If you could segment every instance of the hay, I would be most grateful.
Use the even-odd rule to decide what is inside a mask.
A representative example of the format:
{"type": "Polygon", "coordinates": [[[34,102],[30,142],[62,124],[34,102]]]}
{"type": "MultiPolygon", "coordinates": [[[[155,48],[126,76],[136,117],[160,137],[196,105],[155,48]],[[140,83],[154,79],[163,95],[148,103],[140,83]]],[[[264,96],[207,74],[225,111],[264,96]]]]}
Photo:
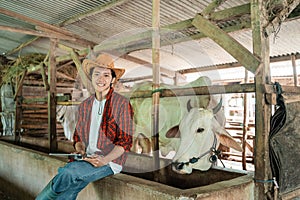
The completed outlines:
{"type": "Polygon", "coordinates": [[[16,59],[17,60],[11,61],[3,65],[1,63],[1,71],[5,72],[4,73],[1,80],[0,85],[11,82],[14,82],[16,78],[23,74],[23,73],[31,67],[39,65],[43,63],[46,56],[47,55],[39,54],[30,54],[22,56],[21,56],[16,59]]]}

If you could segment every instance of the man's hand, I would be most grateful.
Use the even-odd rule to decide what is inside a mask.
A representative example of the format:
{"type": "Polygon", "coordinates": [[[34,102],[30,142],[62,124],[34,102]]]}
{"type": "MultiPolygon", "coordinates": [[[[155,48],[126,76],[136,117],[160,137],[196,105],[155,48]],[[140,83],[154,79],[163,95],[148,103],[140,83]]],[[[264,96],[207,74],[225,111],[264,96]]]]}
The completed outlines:
{"type": "Polygon", "coordinates": [[[105,157],[98,155],[93,155],[90,157],[85,157],[83,160],[88,162],[92,164],[95,167],[100,167],[105,165],[108,164],[108,161],[106,161],[105,157]]]}
{"type": "Polygon", "coordinates": [[[84,157],[86,153],[85,150],[85,146],[83,142],[77,142],[75,145],[75,152],[72,153],[80,154],[84,157]]]}

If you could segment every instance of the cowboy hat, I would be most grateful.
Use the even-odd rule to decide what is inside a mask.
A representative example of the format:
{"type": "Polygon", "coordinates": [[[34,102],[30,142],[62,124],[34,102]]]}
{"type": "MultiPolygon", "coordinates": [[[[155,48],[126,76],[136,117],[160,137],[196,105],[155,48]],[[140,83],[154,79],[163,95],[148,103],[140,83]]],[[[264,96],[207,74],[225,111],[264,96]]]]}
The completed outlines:
{"type": "Polygon", "coordinates": [[[91,79],[90,72],[92,68],[96,67],[100,67],[110,69],[114,71],[116,75],[116,78],[117,80],[124,74],[125,70],[126,69],[120,68],[116,68],[115,69],[113,60],[111,56],[107,54],[99,54],[97,58],[95,59],[87,59],[83,60],[82,66],[85,73],[89,79],[91,79]]]}

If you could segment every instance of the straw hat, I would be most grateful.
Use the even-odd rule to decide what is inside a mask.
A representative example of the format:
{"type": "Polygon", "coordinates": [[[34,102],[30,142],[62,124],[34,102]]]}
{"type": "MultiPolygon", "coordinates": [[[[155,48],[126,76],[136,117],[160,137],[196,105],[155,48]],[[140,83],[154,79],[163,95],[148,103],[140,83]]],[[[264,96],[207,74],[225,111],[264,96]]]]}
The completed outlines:
{"type": "Polygon", "coordinates": [[[101,54],[95,59],[85,59],[82,64],[83,69],[88,78],[91,79],[90,74],[91,69],[95,67],[100,67],[104,68],[111,69],[115,72],[117,81],[125,72],[125,69],[121,68],[116,68],[114,67],[114,63],[112,57],[107,54],[101,54]]]}

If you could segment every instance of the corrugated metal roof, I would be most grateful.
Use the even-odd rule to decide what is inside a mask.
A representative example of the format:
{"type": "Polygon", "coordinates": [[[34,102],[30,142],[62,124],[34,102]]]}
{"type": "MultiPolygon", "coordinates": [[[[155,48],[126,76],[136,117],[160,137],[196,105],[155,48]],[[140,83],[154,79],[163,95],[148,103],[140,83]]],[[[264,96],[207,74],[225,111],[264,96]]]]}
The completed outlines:
{"type": "MultiPolygon", "coordinates": [[[[152,1],[148,0],[74,0],[53,0],[49,1],[43,0],[1,0],[1,8],[50,24],[60,26],[74,34],[78,35],[85,39],[93,42],[99,44],[118,37],[132,35],[137,32],[145,30],[152,26],[152,1]]],[[[161,65],[170,70],[175,71],[192,67],[197,67],[221,64],[235,62],[236,60],[211,40],[207,38],[203,38],[177,44],[173,44],[163,47],[161,53],[161,65]]],[[[196,14],[202,12],[213,0],[160,0],[160,24],[162,27],[189,19],[193,18],[196,14]]],[[[300,39],[299,35],[300,31],[300,19],[284,22],[275,36],[271,36],[270,47],[271,45],[271,56],[277,56],[300,52],[300,39]],[[271,39],[275,38],[274,43],[271,39]]],[[[19,33],[14,33],[0,30],[0,54],[7,53],[23,44],[35,38],[35,36],[26,35],[19,33]]],[[[49,46],[49,39],[40,39],[33,42],[27,47],[26,47],[10,56],[16,56],[20,54],[35,53],[47,53],[49,46]]],[[[35,26],[30,23],[1,14],[0,15],[0,25],[35,30],[35,26]]],[[[243,30],[230,33],[231,36],[237,40],[252,52],[252,39],[251,30],[243,30]]],[[[249,0],[228,0],[216,9],[218,11],[246,4],[250,2],[249,0]]],[[[139,50],[130,54],[140,59],[151,62],[151,50],[139,50]]],[[[190,36],[200,32],[195,28],[191,27],[171,34],[181,37],[190,36]]],[[[220,23],[219,26],[225,27],[240,23],[245,23],[245,20],[249,20],[249,16],[245,16],[237,19],[220,23]]],[[[79,49],[85,48],[79,44],[74,44],[64,41],[63,43],[72,47],[79,49]]],[[[122,65],[132,66],[129,61],[126,65],[123,60],[122,65]]],[[[166,37],[162,37],[166,41],[171,38],[166,37]]],[[[58,54],[65,54],[61,49],[58,54]]]]}
{"type": "MultiPolygon", "coordinates": [[[[62,0],[64,1],[55,0],[51,1],[39,0],[34,1],[34,3],[30,0],[1,0],[1,8],[3,8],[40,21],[50,24],[62,25],[68,30],[94,42],[99,43],[114,35],[121,33],[127,30],[146,27],[151,27],[152,23],[152,1],[146,0],[124,0],[120,1],[104,0],[90,0],[84,1],[62,0]],[[85,13],[87,17],[82,18],[75,18],[85,13]],[[88,14],[92,12],[95,14],[88,14]]],[[[196,13],[200,12],[212,1],[190,0],[184,0],[180,1],[170,0],[161,1],[160,18],[161,27],[162,26],[182,21],[194,17],[196,13]]],[[[34,29],[34,26],[23,21],[0,14],[0,25],[19,27],[34,29]]],[[[248,3],[248,1],[241,0],[239,1],[228,1],[218,9],[222,9],[237,5],[248,3]]],[[[21,43],[26,41],[21,34],[15,33],[13,38],[21,43]]],[[[2,52],[6,52],[18,46],[12,46],[10,49],[6,48],[1,49],[2,52]]],[[[1,35],[5,35],[4,31],[0,31],[1,35]]],[[[0,40],[1,44],[5,42],[5,37],[4,40],[0,40]]],[[[28,38],[34,38],[32,36],[28,38]]]]}

